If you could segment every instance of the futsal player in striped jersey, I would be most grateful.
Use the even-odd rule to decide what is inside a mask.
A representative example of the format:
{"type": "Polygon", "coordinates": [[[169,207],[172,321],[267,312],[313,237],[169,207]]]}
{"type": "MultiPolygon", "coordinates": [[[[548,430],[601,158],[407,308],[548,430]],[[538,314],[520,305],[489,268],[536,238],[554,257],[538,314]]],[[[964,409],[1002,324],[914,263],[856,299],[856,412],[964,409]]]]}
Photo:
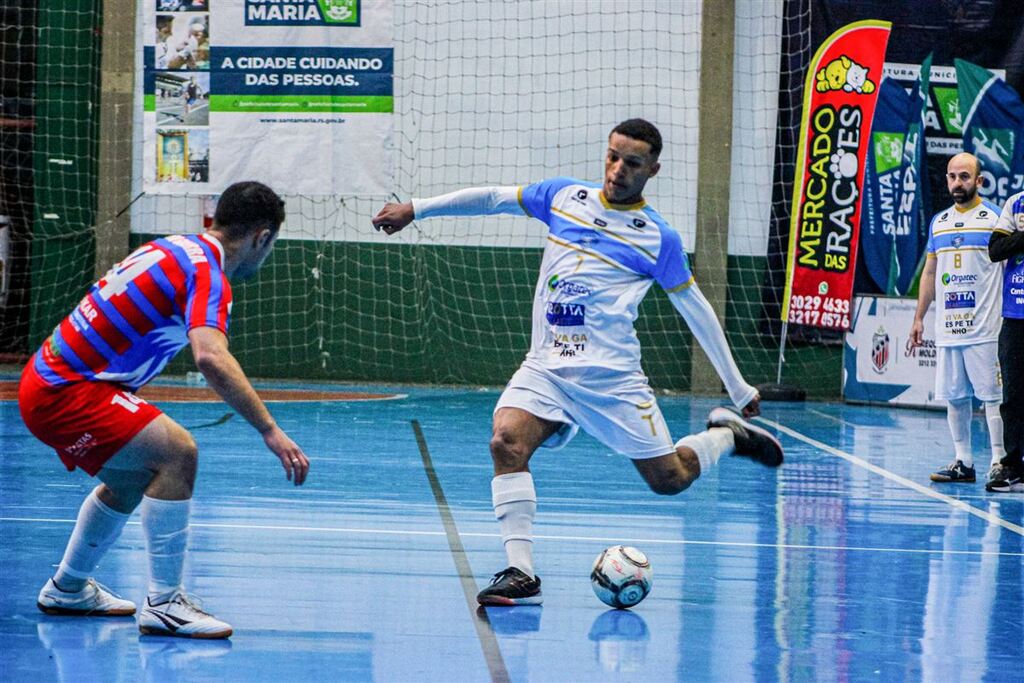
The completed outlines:
{"type": "Polygon", "coordinates": [[[388,204],[373,218],[373,225],[391,235],[418,218],[505,214],[537,218],[549,227],[534,299],[531,349],[496,404],[490,448],[494,466],[492,500],[509,563],[477,597],[483,605],[541,604],[542,596],[532,557],[532,528],[538,502],[528,463],[537,447],[564,447],[580,427],[612,449],[628,457],[654,492],[669,495],[681,492],[726,454],[748,455],[768,466],[779,466],[784,456],[777,439],[724,407],[711,412],[708,430],[674,442],[640,365],[640,346],[634,327],[639,304],[654,281],[664,289],[717,370],[734,404],[748,417],[759,414],[759,395],[740,375],[714,311],[694,281],[680,235],[643,199],[643,187],[660,169],[661,136],[656,127],[643,119],[632,119],[615,126],[608,139],[603,184],[559,177],[520,187],[486,187],[461,190],[436,197],[388,204]]]}
{"type": "Polygon", "coordinates": [[[976,479],[971,442],[972,395],[983,403],[989,432],[991,459],[990,474],[1004,456],[1003,423],[1000,413],[1001,390],[998,351],[1000,325],[1002,265],[991,262],[988,245],[1000,214],[999,208],[977,195],[982,182],[980,161],[971,153],[959,153],[947,163],[947,188],[955,204],[933,216],[929,229],[926,260],[921,276],[917,306],[909,335],[910,346],[922,345],[924,331],[923,320],[932,302],[937,306],[934,329],[937,358],[935,398],[947,402],[947,420],[954,446],[954,455],[950,463],[930,475],[931,481],[942,483],[974,483],[976,479]]]}
{"type": "Polygon", "coordinates": [[[196,364],[211,387],[261,434],[267,447],[280,460],[288,479],[299,485],[305,481],[310,463],[300,447],[279,428],[228,349],[227,332],[232,300],[230,280],[253,277],[271,251],[284,218],[284,202],[268,186],[252,181],[233,184],[224,191],[217,205],[212,226],[205,233],[161,238],[141,246],[94,284],[75,309],[54,330],[24,368],[19,388],[19,408],[29,431],[55,451],[69,471],[79,468],[101,481],[83,502],[60,565],[38,594],[38,607],[49,615],[129,616],[137,607],[96,582],[92,575],[102,557],[116,541],[131,513],[139,506],[149,565],[148,595],[137,619],[141,633],[197,638],[227,638],[232,627],[202,610],[198,600],[183,590],[183,570],[189,531],[190,504],[197,467],[198,450],[190,433],[134,392],[154,378],[183,347],[190,344],[196,364]]]}

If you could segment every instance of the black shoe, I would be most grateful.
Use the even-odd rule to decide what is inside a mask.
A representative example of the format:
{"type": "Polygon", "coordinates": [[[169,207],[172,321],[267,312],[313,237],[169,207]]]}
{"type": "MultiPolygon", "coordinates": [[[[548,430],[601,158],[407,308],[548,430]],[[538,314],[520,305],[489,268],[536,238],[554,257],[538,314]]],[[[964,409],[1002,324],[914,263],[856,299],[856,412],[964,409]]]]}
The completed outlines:
{"type": "Polygon", "coordinates": [[[987,491],[1004,493],[1013,492],[1019,492],[1024,493],[1024,476],[1020,469],[1015,469],[1005,465],[1000,464],[992,468],[989,473],[989,479],[985,487],[987,491]]]}
{"type": "Polygon", "coordinates": [[[532,578],[517,568],[509,567],[495,575],[488,587],[478,593],[477,598],[479,604],[486,605],[510,606],[517,605],[539,605],[543,602],[540,588],[541,582],[539,577],[532,578]]]}
{"type": "Polygon", "coordinates": [[[976,480],[976,469],[972,466],[965,466],[961,460],[955,460],[954,462],[942,469],[930,475],[931,481],[942,483],[974,483],[976,480]]]}
{"type": "Polygon", "coordinates": [[[734,434],[735,454],[748,456],[769,467],[778,467],[783,461],[783,450],[779,441],[767,431],[742,418],[739,414],[729,408],[719,407],[711,411],[707,424],[708,428],[729,428],[734,434]]]}

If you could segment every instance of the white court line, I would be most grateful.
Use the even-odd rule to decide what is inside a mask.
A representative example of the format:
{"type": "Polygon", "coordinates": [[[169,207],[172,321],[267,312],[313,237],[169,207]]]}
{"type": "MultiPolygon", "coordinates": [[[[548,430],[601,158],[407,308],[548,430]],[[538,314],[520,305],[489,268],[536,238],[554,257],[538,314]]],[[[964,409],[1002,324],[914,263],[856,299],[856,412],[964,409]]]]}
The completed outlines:
{"type": "MultiPolygon", "coordinates": [[[[878,552],[913,554],[1024,557],[1024,552],[1013,552],[931,549],[927,548],[899,548],[761,543],[749,542],[710,541],[679,539],[624,539],[620,537],[594,537],[588,536],[535,534],[533,539],[580,542],[597,542],[606,544],[629,543],[638,545],[642,544],[712,546],[746,548],[778,548],[796,550],[878,552]]],[[[371,535],[445,537],[445,531],[432,531],[338,527],[330,527],[213,523],[201,523],[191,522],[190,527],[203,528],[333,533],[338,534],[371,535]]],[[[0,523],[11,522],[49,523],[75,524],[75,519],[34,518],[22,517],[0,517],[0,523]]],[[[500,533],[460,532],[460,537],[500,538],[500,533]]],[[[139,521],[128,521],[128,525],[141,526],[139,521]]]]}
{"type": "Polygon", "coordinates": [[[924,495],[937,500],[981,518],[992,524],[998,525],[1020,535],[1024,536],[1024,527],[1013,523],[991,513],[972,506],[958,499],[946,495],[873,464],[859,457],[843,451],[821,442],[771,420],[760,417],[756,420],[777,428],[781,432],[849,462],[916,491],[924,495]]]}

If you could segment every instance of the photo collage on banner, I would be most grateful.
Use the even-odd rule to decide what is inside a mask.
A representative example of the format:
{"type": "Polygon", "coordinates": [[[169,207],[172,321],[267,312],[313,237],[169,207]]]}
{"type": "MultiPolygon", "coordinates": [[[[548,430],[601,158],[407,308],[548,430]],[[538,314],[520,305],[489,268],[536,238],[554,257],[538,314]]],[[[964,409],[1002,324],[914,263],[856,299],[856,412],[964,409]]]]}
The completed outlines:
{"type": "Polygon", "coordinates": [[[151,87],[145,94],[154,98],[156,115],[156,167],[155,178],[157,183],[208,183],[210,170],[210,130],[209,126],[210,92],[210,28],[209,0],[153,0],[156,4],[154,66],[151,87]]]}

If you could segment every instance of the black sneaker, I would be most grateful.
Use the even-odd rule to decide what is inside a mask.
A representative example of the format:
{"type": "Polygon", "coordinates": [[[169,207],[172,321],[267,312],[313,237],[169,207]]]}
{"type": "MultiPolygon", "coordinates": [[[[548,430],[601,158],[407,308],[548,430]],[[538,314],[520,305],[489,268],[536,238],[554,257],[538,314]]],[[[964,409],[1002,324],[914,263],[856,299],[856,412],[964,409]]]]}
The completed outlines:
{"type": "Polygon", "coordinates": [[[477,598],[479,604],[484,605],[512,606],[517,605],[538,605],[542,604],[541,581],[539,577],[532,578],[516,567],[509,567],[494,575],[488,587],[478,593],[477,598]]]}
{"type": "Polygon", "coordinates": [[[976,469],[972,466],[966,466],[959,460],[957,460],[929,476],[931,481],[943,483],[974,483],[976,480],[976,469]]]}
{"type": "Polygon", "coordinates": [[[1017,492],[1024,493],[1024,478],[1020,469],[1015,469],[1005,465],[999,464],[991,469],[989,473],[989,481],[985,484],[986,491],[1003,493],[1012,492],[1017,492]]]}
{"type": "Polygon", "coordinates": [[[738,413],[728,408],[718,407],[711,411],[707,424],[708,428],[729,428],[734,434],[735,454],[749,456],[762,464],[771,467],[778,467],[783,461],[783,450],[779,441],[766,430],[757,426],[746,420],[738,413]]]}

